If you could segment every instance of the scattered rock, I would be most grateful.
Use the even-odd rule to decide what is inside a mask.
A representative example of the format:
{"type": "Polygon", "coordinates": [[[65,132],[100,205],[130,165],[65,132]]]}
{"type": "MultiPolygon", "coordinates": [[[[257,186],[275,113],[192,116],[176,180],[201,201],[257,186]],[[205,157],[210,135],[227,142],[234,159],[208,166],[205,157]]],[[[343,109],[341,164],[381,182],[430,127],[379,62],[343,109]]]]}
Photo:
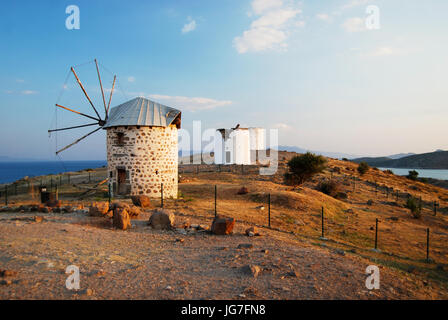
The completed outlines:
{"type": "Polygon", "coordinates": [[[212,233],[218,235],[226,235],[233,234],[233,230],[235,223],[235,219],[233,218],[227,218],[218,216],[216,217],[215,217],[212,223],[211,230],[212,233]]]}
{"type": "Polygon", "coordinates": [[[261,269],[259,266],[255,265],[245,265],[247,266],[243,266],[242,269],[241,269],[244,274],[251,275],[255,278],[257,278],[261,271],[261,269]]]}
{"type": "Polygon", "coordinates": [[[1,280],[0,283],[0,285],[11,285],[12,283],[12,281],[10,280],[1,280]]]}
{"type": "Polygon", "coordinates": [[[186,229],[191,227],[190,221],[188,220],[186,220],[178,224],[176,224],[176,228],[179,228],[186,229]]]}
{"type": "Polygon", "coordinates": [[[18,272],[17,271],[9,270],[0,270],[0,277],[12,277],[17,276],[18,272]]]}
{"type": "Polygon", "coordinates": [[[262,206],[257,206],[256,209],[263,210],[265,210],[265,207],[261,205],[262,206]]]}
{"type": "Polygon", "coordinates": [[[106,272],[102,270],[100,270],[94,274],[96,275],[94,276],[101,277],[106,275],[106,272]]]}
{"type": "Polygon", "coordinates": [[[94,294],[94,290],[89,288],[88,288],[84,290],[83,289],[82,293],[87,295],[88,296],[92,296],[94,294]]]}
{"type": "Polygon", "coordinates": [[[243,244],[239,244],[237,248],[238,249],[252,249],[253,247],[254,246],[250,243],[241,243],[243,244]]]}
{"type": "Polygon", "coordinates": [[[256,227],[251,227],[247,229],[246,228],[245,234],[250,237],[257,236],[261,236],[261,233],[259,231],[256,227]]]}
{"type": "Polygon", "coordinates": [[[176,231],[181,234],[183,235],[187,235],[187,231],[185,229],[181,228],[177,228],[176,231]]]}
{"type": "Polygon", "coordinates": [[[292,277],[298,278],[299,277],[299,273],[296,269],[292,268],[291,269],[287,274],[287,276],[292,277]]]}
{"type": "Polygon", "coordinates": [[[113,211],[113,226],[118,229],[125,230],[131,227],[130,218],[128,213],[126,209],[120,208],[118,208],[113,211]]]}
{"type": "Polygon", "coordinates": [[[245,297],[245,294],[252,296],[256,296],[258,294],[258,290],[256,288],[252,287],[248,287],[244,289],[244,294],[243,294],[245,297]]]}
{"type": "Polygon", "coordinates": [[[149,220],[149,225],[153,227],[154,229],[159,230],[165,229],[166,230],[172,229],[174,224],[175,216],[171,211],[164,209],[155,209],[149,220]]]}
{"type": "Polygon", "coordinates": [[[399,221],[399,218],[397,217],[391,217],[387,218],[388,220],[395,221],[395,222],[399,221]]]}
{"type": "Polygon", "coordinates": [[[34,216],[34,221],[37,223],[41,223],[42,222],[44,218],[41,216],[34,216]]]}
{"type": "Polygon", "coordinates": [[[373,199],[372,201],[371,199],[367,201],[367,205],[372,206],[374,204],[373,199]]]}
{"type": "Polygon", "coordinates": [[[339,255],[344,256],[345,256],[345,251],[341,249],[335,249],[334,252],[339,255]]]}
{"type": "Polygon", "coordinates": [[[244,195],[249,193],[249,191],[247,187],[243,187],[236,193],[239,195],[244,195]]]}
{"type": "Polygon", "coordinates": [[[135,218],[139,216],[141,212],[140,208],[136,206],[128,204],[129,203],[123,202],[113,202],[110,209],[113,210],[117,209],[118,208],[125,209],[128,213],[131,218],[135,218]]]}
{"type": "Polygon", "coordinates": [[[267,249],[262,249],[261,252],[265,254],[268,254],[269,252],[269,250],[267,249]]]}
{"type": "Polygon", "coordinates": [[[177,242],[183,243],[184,241],[184,239],[182,238],[177,238],[176,241],[177,242]]]}
{"type": "Polygon", "coordinates": [[[66,206],[62,208],[62,211],[65,213],[72,213],[74,212],[74,208],[70,206],[66,206]]]}
{"type": "Polygon", "coordinates": [[[109,209],[109,203],[107,202],[98,202],[96,203],[92,203],[90,207],[89,208],[89,214],[90,216],[103,217],[108,213],[109,209]]]}
{"type": "Polygon", "coordinates": [[[149,197],[144,195],[136,195],[131,197],[133,204],[136,206],[144,208],[150,208],[152,205],[149,197]]]}

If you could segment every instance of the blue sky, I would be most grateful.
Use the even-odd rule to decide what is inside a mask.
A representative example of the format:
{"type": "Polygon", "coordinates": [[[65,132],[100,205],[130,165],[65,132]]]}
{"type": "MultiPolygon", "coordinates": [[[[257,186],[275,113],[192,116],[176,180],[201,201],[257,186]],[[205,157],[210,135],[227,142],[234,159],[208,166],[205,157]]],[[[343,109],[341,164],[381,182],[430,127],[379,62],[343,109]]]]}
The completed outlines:
{"type": "MultiPolygon", "coordinates": [[[[100,60],[104,87],[110,88],[113,73],[119,77],[118,87],[113,96],[112,106],[141,95],[183,110],[183,127],[189,130],[193,120],[201,120],[203,128],[231,127],[237,124],[279,129],[280,144],[298,146],[309,149],[365,155],[382,155],[404,152],[429,152],[439,148],[448,150],[448,94],[446,88],[448,73],[448,2],[437,0],[422,1],[372,0],[293,1],[289,0],[161,1],[46,1],[2,1],[0,15],[0,107],[2,116],[0,120],[0,156],[53,159],[56,145],[60,147],[87,133],[85,129],[49,136],[47,130],[54,126],[88,123],[62,110],[54,111],[56,101],[93,115],[92,110],[71,75],[63,89],[69,67],[74,65],[96,107],[102,104],[93,58],[100,60]],[[365,28],[366,8],[374,4],[380,11],[380,30],[369,30],[365,28]],[[80,9],[80,30],[66,29],[66,8],[74,4],[80,9]]],[[[105,159],[105,134],[101,131],[60,155],[64,159],[105,159]]]]}

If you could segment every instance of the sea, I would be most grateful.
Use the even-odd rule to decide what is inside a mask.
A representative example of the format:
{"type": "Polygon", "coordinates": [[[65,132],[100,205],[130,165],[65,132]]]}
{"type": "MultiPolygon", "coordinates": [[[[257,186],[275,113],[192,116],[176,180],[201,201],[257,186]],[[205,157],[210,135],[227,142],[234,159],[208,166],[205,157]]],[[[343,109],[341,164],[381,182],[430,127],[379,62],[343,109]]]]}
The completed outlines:
{"type": "Polygon", "coordinates": [[[408,175],[409,171],[415,170],[419,173],[419,177],[427,178],[431,178],[441,180],[448,180],[448,170],[434,169],[413,169],[391,168],[378,168],[381,170],[392,170],[394,174],[404,176],[408,175]]]}
{"type": "Polygon", "coordinates": [[[13,182],[27,176],[31,178],[32,177],[51,174],[58,174],[66,172],[80,171],[86,169],[93,169],[102,167],[107,165],[107,160],[92,160],[90,161],[37,161],[27,162],[23,161],[9,162],[0,162],[0,184],[9,183],[13,182]]]}

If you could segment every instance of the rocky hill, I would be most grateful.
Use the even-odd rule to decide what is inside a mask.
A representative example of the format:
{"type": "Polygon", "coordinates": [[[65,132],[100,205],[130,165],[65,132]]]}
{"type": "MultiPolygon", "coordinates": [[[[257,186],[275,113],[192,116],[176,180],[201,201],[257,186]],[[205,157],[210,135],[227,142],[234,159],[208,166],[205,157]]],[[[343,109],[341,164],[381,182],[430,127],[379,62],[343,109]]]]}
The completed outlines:
{"type": "Polygon", "coordinates": [[[436,151],[436,152],[413,155],[405,157],[398,159],[393,159],[386,157],[370,157],[358,158],[351,160],[357,163],[364,162],[368,163],[370,166],[377,167],[400,168],[408,168],[431,169],[448,169],[448,151],[436,151]]]}

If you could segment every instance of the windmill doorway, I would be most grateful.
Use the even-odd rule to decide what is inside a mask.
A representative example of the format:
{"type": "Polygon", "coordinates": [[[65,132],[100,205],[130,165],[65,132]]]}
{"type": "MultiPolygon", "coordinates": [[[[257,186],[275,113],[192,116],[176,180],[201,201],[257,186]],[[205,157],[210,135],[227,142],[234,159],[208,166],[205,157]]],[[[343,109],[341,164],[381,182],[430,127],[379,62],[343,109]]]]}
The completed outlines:
{"type": "Polygon", "coordinates": [[[125,169],[117,169],[117,184],[118,182],[117,190],[117,194],[121,195],[125,195],[127,193],[126,176],[127,176],[126,171],[125,169]]]}

